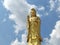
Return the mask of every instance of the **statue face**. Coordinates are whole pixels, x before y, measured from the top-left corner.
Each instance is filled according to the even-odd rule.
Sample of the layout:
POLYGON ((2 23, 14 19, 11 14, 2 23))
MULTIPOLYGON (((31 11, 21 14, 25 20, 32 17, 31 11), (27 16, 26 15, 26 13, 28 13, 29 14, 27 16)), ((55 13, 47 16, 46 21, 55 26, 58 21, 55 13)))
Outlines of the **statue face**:
POLYGON ((32 9, 30 13, 32 17, 36 16, 36 12, 33 10, 32 9))

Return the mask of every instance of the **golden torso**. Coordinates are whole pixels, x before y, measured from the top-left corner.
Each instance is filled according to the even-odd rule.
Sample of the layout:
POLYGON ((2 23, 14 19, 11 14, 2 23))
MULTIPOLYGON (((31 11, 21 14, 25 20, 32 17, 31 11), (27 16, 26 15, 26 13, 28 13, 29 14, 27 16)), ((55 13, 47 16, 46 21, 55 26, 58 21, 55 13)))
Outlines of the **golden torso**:
POLYGON ((30 29, 31 33, 30 34, 32 39, 36 39, 37 38, 38 30, 37 31, 38 27, 37 17, 31 17, 30 20, 30 29))
POLYGON ((30 24, 29 22, 30 26, 29 24, 29 30, 28 34, 29 32, 28 39, 29 37, 28 45, 40 45, 41 44, 39 38, 40 40, 40 21, 39 17, 30 17, 29 20, 30 24))

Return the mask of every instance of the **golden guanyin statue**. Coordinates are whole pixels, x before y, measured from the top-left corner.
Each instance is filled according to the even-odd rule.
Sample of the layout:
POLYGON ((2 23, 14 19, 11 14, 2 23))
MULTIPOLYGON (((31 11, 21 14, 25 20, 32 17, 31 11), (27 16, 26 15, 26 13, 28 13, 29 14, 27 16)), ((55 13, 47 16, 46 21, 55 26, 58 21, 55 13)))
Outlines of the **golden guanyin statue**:
POLYGON ((36 15, 36 11, 33 7, 30 12, 30 15, 27 16, 27 28, 28 32, 27 39, 28 45, 41 45, 42 39, 40 33, 40 21, 41 23, 40 18, 36 15))

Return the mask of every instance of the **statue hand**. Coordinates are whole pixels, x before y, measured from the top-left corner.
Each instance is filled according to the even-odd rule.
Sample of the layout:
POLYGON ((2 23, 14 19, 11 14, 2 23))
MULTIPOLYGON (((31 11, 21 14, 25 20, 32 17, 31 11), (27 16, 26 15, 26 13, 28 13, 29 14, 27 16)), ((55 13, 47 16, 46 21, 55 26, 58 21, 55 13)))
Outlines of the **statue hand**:
POLYGON ((29 16, 28 14, 27 19, 29 22, 29 16))
POLYGON ((40 38, 38 39, 42 42, 43 41, 42 38, 40 38))

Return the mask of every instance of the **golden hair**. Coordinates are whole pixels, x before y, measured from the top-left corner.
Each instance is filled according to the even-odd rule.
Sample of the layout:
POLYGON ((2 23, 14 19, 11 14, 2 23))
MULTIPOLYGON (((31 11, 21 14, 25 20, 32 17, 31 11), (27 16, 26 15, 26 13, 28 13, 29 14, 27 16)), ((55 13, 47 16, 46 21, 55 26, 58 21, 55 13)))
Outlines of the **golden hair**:
POLYGON ((36 11, 33 7, 31 10, 35 12, 35 17, 36 15, 36 11))

